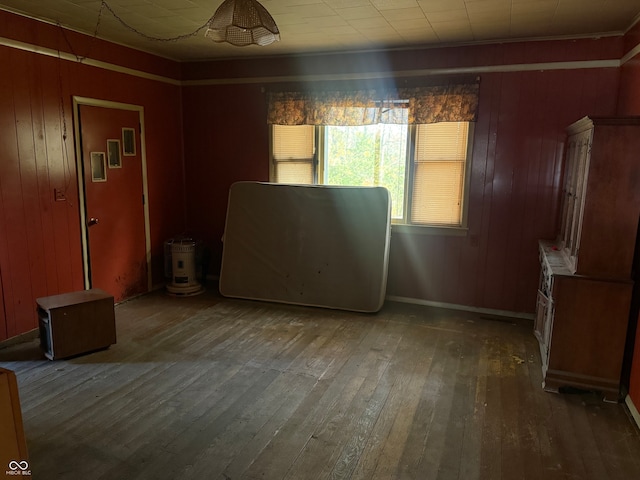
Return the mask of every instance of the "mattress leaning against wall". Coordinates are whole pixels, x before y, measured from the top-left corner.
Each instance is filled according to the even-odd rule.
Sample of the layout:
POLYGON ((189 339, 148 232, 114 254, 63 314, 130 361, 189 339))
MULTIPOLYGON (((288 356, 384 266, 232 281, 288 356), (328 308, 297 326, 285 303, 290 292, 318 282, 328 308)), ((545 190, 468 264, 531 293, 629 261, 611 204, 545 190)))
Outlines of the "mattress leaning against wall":
POLYGON ((391 206, 389 192, 384 187, 351 187, 290 185, 250 182, 239 182, 231 185, 223 243, 223 254, 220 278, 220 292, 223 296, 367 312, 379 311, 384 302, 387 278, 391 217, 391 206))

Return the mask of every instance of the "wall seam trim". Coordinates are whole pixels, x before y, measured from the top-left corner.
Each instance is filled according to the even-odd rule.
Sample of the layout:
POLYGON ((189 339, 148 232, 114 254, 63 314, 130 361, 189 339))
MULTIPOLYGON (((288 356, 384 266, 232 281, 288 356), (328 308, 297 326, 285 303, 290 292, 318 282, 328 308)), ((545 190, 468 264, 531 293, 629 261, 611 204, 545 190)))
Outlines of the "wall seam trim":
POLYGON ((118 65, 89 58, 78 59, 75 55, 68 53, 15 40, 4 37, 0 37, 0 46, 4 46, 33 53, 58 58, 62 60, 69 61, 129 75, 179 86, 181 85, 181 81, 160 75, 150 73, 118 65))
POLYGON ((621 62, 620 60, 621 65, 623 65, 629 61, 634 57, 639 54, 640 54, 640 44, 638 44, 626 54, 622 57, 621 62))
POLYGON ((640 414, 637 409, 633 402, 633 401, 629 395, 628 394, 625 398, 625 403, 628 408, 631 415, 639 428, 640 426, 640 414))
MULTIPOLYGON (((603 68, 619 68, 622 64, 622 60, 613 59, 557 62, 546 62, 526 64, 512 64, 446 68, 407 70, 388 72, 377 72, 342 74, 310 75, 297 76, 291 75, 264 77, 193 80, 183 81, 105 62, 86 58, 81 61, 71 54, 3 37, 0 37, 0 46, 4 46, 43 55, 49 56, 129 75, 179 86, 195 86, 241 84, 272 83, 287 81, 311 81, 362 80, 370 79, 427 76, 473 73, 502 73, 532 71, 603 68)), ((626 57, 640 49, 640 45, 624 56, 626 57)))
POLYGON ((295 76, 256 77, 250 78, 224 79, 188 80, 182 81, 182 86, 197 86, 235 84, 251 84, 262 83, 318 81, 355 80, 390 78, 402 78, 458 74, 504 73, 528 71, 565 70, 600 68, 620 68, 620 60, 593 60, 589 61, 556 62, 525 64, 513 64, 467 67, 443 68, 408 70, 388 72, 376 72, 362 73, 295 76))

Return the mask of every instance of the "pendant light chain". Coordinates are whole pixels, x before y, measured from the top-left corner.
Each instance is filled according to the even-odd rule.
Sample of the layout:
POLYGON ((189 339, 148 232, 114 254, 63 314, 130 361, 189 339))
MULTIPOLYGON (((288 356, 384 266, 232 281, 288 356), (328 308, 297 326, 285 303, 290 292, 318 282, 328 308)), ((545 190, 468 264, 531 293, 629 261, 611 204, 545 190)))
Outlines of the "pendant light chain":
MULTIPOLYGON (((218 8, 212 17, 192 32, 172 37, 158 37, 147 34, 130 25, 104 0, 102 0, 91 42, 92 44, 98 36, 102 18, 105 10, 109 12, 124 28, 150 41, 159 42, 175 42, 196 36, 206 29, 204 36, 218 42, 226 42, 236 46, 243 46, 252 44, 264 46, 280 39, 279 30, 272 17, 257 0, 225 0, 218 8)), ((80 63, 89 56, 89 52, 83 56, 78 55, 74 50, 65 33, 62 25, 58 23, 66 42, 72 53, 80 63)))
MULTIPOLYGON (((207 22, 192 32, 174 37, 157 37, 149 35, 141 31, 130 25, 118 15, 106 1, 102 0, 101 8, 100 12, 102 13, 103 7, 107 9, 114 17, 121 24, 130 31, 150 41, 163 42, 173 42, 193 37, 199 34, 203 30, 208 27, 211 21, 211 17, 207 22)), ((98 25, 100 21, 100 17, 98 18, 98 25)), ((97 34, 97 26, 96 28, 96 36, 97 34)))

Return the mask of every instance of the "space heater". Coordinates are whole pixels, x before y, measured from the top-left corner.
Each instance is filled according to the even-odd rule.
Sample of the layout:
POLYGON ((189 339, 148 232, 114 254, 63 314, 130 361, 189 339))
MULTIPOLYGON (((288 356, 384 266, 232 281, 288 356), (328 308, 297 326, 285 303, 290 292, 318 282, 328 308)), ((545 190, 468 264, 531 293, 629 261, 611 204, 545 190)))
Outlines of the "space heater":
POLYGON ((201 284, 197 281, 196 274, 196 242, 190 239, 179 239, 171 241, 171 281, 166 288, 169 293, 175 295, 195 295, 203 292, 204 290, 201 284))

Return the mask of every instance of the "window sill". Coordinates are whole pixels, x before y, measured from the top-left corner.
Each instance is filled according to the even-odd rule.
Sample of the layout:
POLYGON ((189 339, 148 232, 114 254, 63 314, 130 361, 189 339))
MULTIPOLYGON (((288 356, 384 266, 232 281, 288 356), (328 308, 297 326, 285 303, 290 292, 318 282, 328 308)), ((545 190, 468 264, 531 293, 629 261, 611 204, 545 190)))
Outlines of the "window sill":
POLYGON ((391 233, 411 234, 420 235, 458 236, 467 236, 468 232, 468 228, 464 227, 429 226, 401 224, 391 224, 391 233))

